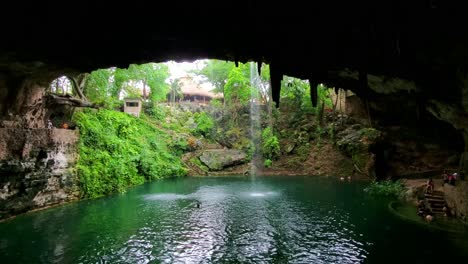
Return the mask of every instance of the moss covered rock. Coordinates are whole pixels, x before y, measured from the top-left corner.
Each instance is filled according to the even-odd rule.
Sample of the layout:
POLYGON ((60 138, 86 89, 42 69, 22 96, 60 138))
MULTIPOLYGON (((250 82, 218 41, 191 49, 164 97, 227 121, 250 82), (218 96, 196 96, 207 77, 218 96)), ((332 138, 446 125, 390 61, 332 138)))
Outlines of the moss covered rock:
POLYGON ((223 169, 223 168, 235 165, 244 163, 246 160, 246 154, 240 150, 228 149, 213 149, 209 150, 205 150, 199 158, 202 163, 207 166, 210 170, 214 171, 218 171, 223 169))

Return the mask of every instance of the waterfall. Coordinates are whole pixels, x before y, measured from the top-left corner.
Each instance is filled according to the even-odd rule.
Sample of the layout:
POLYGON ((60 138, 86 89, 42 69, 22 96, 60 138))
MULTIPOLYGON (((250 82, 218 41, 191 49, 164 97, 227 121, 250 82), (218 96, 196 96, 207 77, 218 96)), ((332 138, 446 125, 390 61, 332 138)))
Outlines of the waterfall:
POLYGON ((261 82, 260 77, 257 70, 257 66, 255 62, 250 62, 250 82, 252 89, 251 88, 250 109, 250 138, 254 146, 254 151, 252 155, 252 159, 250 171, 250 175, 256 175, 258 166, 256 166, 258 162, 262 162, 261 145, 261 127, 260 106, 259 93, 261 82))

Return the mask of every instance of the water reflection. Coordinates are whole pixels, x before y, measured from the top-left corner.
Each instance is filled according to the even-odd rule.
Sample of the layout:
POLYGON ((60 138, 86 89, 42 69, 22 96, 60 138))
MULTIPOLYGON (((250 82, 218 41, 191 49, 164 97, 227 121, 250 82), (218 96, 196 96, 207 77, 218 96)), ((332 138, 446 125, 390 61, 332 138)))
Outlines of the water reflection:
MULTIPOLYGON (((398 257, 391 259, 386 254, 390 245, 401 251, 410 248, 421 234, 413 226, 405 230, 415 233, 408 237, 409 242, 402 241, 395 230, 405 228, 394 224, 381 208, 387 208, 359 196, 359 189, 339 184, 333 189, 331 183, 258 179, 252 182, 235 179, 185 179, 179 182, 162 181, 130 192, 124 195, 80 203, 50 211, 46 211, 0 225, 0 257, 7 263, 233 263, 360 263, 365 261, 394 262, 398 257)), ((447 244, 442 236, 433 242, 442 241, 437 247, 447 244)), ((433 257, 425 256, 425 263, 430 263, 433 257)))

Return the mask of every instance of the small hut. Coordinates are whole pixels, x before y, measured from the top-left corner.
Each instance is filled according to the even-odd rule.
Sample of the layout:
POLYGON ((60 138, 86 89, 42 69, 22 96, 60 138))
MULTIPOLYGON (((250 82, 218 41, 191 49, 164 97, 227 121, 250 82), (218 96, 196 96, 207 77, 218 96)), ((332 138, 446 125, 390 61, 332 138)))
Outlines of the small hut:
POLYGON ((140 98, 124 98, 124 112, 127 113, 128 113, 137 117, 139 117, 142 107, 142 99, 140 98))

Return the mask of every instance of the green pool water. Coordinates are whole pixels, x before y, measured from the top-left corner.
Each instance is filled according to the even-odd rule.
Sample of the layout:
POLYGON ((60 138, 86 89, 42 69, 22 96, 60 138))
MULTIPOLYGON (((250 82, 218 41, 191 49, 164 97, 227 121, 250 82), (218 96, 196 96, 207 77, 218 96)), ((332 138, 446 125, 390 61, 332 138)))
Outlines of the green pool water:
POLYGON ((365 183, 357 182, 341 182, 331 178, 309 177, 214 177, 186 178, 153 182, 131 189, 125 194, 84 201, 20 216, 0 224, 0 263, 447 263, 452 260, 458 263, 468 263, 468 237, 463 229, 453 232, 430 228, 401 217, 393 212, 388 205, 392 200, 368 196, 362 191, 365 183))

